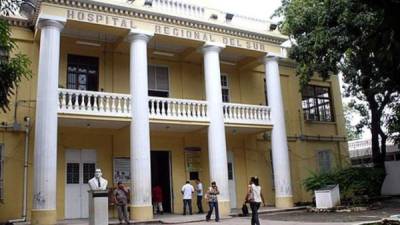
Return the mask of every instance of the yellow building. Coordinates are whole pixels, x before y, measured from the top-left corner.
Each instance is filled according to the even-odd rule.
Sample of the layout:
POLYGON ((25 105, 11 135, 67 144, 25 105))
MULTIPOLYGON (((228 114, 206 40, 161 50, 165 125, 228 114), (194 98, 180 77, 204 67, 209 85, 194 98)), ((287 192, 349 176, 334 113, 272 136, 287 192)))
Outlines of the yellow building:
POLYGON ((221 214, 227 214, 232 208, 241 207, 250 176, 259 176, 267 204, 279 207, 291 207, 296 203, 310 201, 310 196, 302 186, 302 180, 314 172, 344 166, 348 159, 341 99, 338 80, 334 77, 326 81, 315 78, 301 93, 298 79, 295 74, 295 64, 286 58, 286 48, 281 45, 288 39, 279 33, 270 22, 174 0, 97 1, 71 0, 42 0, 37 6, 36 14, 30 19, 9 19, 12 25, 12 34, 20 52, 28 55, 32 61, 33 77, 23 80, 12 100, 11 111, 0 115, 1 128, 0 133, 1 176, 0 183, 0 222, 25 217, 34 224, 55 224, 56 220, 87 217, 88 186, 86 181, 92 177, 95 168, 101 168, 111 188, 120 180, 131 187, 131 219, 139 220, 152 218, 151 186, 161 184, 164 194, 164 207, 167 212, 182 213, 181 187, 186 181, 200 178, 206 187, 212 181, 216 181, 221 191, 219 201, 221 214))

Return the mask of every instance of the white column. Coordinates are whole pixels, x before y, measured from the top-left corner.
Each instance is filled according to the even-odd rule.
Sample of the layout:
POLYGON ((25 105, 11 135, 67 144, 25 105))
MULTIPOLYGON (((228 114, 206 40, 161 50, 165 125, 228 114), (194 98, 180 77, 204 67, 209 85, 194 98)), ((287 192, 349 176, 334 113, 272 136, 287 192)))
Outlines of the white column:
POLYGON ((150 147, 149 116, 148 99, 147 44, 153 34, 144 31, 132 30, 128 38, 130 42, 130 74, 131 106, 132 118, 130 135, 131 149, 130 147, 131 169, 131 188, 132 200, 131 219, 148 219, 152 218, 151 174, 150 147))
POLYGON ((220 206, 222 213, 227 213, 226 210, 229 210, 229 193, 228 178, 227 161, 226 142, 223 111, 221 87, 219 52, 226 46, 214 43, 206 43, 202 49, 204 56, 204 66, 205 84, 206 96, 208 104, 208 114, 210 121, 208 129, 208 147, 209 159, 210 181, 215 181, 221 193, 220 192, 219 201, 224 205, 220 206))
POLYGON ((276 207, 291 207, 293 205, 290 170, 290 165, 288 149, 287 140, 284 110, 278 62, 278 58, 273 56, 267 56, 264 58, 265 68, 265 75, 268 99, 268 103, 271 108, 271 119, 273 123, 273 126, 271 139, 272 155, 274 174, 276 202, 276 207))
POLYGON ((34 191, 33 196, 32 219, 32 224, 40 224, 46 215, 48 220, 55 224, 56 202, 56 184, 57 162, 57 119, 58 96, 57 92, 59 75, 60 35, 65 20, 60 22, 60 21, 49 19, 39 19, 38 26, 41 30, 38 75, 35 132, 34 157, 34 191))

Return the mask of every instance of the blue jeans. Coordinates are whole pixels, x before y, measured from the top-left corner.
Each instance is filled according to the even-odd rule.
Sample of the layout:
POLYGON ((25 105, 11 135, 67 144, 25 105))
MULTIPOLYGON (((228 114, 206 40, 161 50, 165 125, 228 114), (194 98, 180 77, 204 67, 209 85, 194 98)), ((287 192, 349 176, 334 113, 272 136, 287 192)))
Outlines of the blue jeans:
POLYGON ((186 215, 186 206, 188 206, 190 215, 192 215, 192 200, 190 199, 183 199, 183 215, 186 215))
POLYGON ((217 221, 219 221, 219 214, 218 203, 217 201, 215 202, 211 202, 207 203, 209 204, 209 209, 208 213, 206 217, 206 220, 209 221, 211 217, 212 211, 213 213, 213 208, 215 208, 215 221, 219 222, 217 221))

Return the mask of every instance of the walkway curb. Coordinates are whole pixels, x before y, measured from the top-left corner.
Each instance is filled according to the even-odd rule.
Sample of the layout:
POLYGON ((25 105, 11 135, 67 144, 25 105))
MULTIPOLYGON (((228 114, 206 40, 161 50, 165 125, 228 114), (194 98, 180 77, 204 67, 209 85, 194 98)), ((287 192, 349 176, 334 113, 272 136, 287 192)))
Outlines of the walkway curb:
MULTIPOLYGON (((258 212, 258 214, 266 214, 277 213, 284 212, 299 211, 304 210, 308 207, 306 206, 300 206, 298 207, 287 208, 279 209, 260 209, 258 212)), ((235 217, 239 217, 241 213, 231 213, 230 216, 235 217)), ((251 215, 251 212, 249 212, 249 215, 251 215)))

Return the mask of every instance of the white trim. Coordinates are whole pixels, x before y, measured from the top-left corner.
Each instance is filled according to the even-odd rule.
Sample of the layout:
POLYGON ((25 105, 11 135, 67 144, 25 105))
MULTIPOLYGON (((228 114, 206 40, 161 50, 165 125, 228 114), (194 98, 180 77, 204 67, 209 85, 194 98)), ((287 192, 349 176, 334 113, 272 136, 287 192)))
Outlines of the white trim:
MULTIPOLYGON (((258 31, 252 31, 242 28, 226 26, 228 24, 216 24, 205 21, 188 18, 184 18, 155 11, 150 11, 144 7, 138 8, 130 6, 113 4, 102 2, 84 2, 81 0, 71 0, 67 1, 61 0, 42 0, 42 3, 46 3, 69 6, 76 9, 84 9, 93 10, 126 16, 142 18, 142 19, 171 24, 182 25, 188 27, 231 35, 265 42, 281 44, 288 39, 286 36, 279 34, 269 32, 267 33, 261 33, 258 31)), ((265 27, 269 27, 267 23, 265 27)))

